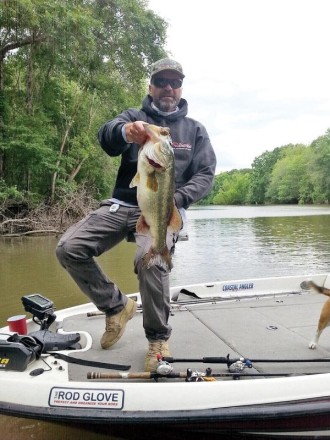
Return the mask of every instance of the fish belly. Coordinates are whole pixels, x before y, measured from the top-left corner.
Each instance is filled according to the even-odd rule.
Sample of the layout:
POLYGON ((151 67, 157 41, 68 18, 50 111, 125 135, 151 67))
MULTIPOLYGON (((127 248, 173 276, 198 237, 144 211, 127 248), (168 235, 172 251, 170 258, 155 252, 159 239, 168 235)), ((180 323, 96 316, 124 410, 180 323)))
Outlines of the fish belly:
POLYGON ((148 267, 156 264, 168 269, 172 268, 171 259, 166 244, 166 239, 168 223, 173 211, 174 203, 174 185, 171 178, 168 173, 155 173, 158 183, 158 188, 156 192, 148 186, 148 178, 150 181, 150 175, 140 175, 141 180, 138 189, 138 201, 142 216, 141 221, 149 232, 152 238, 152 245, 146 257, 146 263, 148 267))

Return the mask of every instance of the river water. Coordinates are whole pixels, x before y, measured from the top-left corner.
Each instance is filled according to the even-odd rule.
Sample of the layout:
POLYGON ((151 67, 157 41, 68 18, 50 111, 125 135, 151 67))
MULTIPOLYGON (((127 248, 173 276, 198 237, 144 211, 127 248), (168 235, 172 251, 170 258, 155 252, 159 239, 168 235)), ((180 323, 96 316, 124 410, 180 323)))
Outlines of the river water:
MULTIPOLYGON (((187 213, 188 221, 186 231, 189 237, 188 241, 179 241, 173 258, 174 268, 171 274, 171 285, 184 285, 222 280, 233 280, 264 277, 325 273, 330 271, 330 206, 270 206, 242 207, 222 206, 220 207, 192 208, 187 213)), ((54 253, 58 237, 22 237, 20 238, 0 238, 0 285, 1 293, 0 326, 4 326, 9 316, 23 313, 20 299, 23 294, 39 293, 53 300, 58 309, 84 303, 86 299, 58 263, 54 253)), ((48 440, 69 439, 76 435, 82 435, 91 440, 130 438, 151 438, 150 434, 133 432, 129 429, 115 433, 110 427, 53 423, 5 416, 0 416, 0 432, 4 433, 6 440, 27 439, 48 440)), ((136 278, 133 272, 134 244, 124 242, 98 259, 103 268, 125 293, 131 293, 138 289, 136 278)))

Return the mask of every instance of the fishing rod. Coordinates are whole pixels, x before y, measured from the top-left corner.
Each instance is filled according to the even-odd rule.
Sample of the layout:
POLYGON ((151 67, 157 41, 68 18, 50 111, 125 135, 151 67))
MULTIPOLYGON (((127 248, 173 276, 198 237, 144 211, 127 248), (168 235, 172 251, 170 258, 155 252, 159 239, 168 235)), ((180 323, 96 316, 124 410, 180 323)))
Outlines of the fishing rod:
POLYGON ((189 358, 184 358, 164 357, 160 358, 164 361, 170 363, 176 363, 195 362, 217 364, 226 364, 228 367, 238 362, 241 362, 245 364, 249 367, 252 367, 252 363, 301 363, 326 362, 330 362, 330 358, 303 359, 253 359, 241 357, 234 358, 230 358, 229 354, 225 357, 215 357, 189 358))
MULTIPOLYGON (((190 306, 207 303, 213 303, 222 301, 226 301, 226 299, 222 298, 211 297, 207 298, 192 300, 186 300, 174 302, 171 303, 171 311, 173 311, 185 306, 190 306)), ((104 316, 105 314, 106 313, 97 310, 96 311, 86 312, 87 317, 91 317, 104 316)), ((139 312, 141 312, 143 308, 139 303, 137 310, 139 312)))
MULTIPOLYGON (((147 380, 152 379, 156 381, 161 378, 172 379, 185 379, 186 382, 214 381, 218 378, 231 378, 234 380, 240 379, 242 377, 286 377, 296 375, 291 373, 213 373, 193 372, 189 368, 186 372, 176 372, 172 371, 166 374, 163 374, 155 372, 135 372, 127 373, 121 372, 115 373, 87 372, 87 379, 94 380, 103 380, 138 379, 147 380)), ((299 374, 303 376, 303 373, 299 374)))
MULTIPOLYGON (((171 307, 171 311, 179 310, 184 307, 192 306, 196 306, 202 304, 206 304, 210 303, 213 304, 222 302, 235 301, 240 300, 245 298, 243 297, 238 298, 236 297, 206 297, 204 298, 188 300, 173 300, 170 305, 171 307)), ((105 313, 100 311, 94 311, 86 313, 87 317, 105 316, 105 313)), ((248 298, 250 299, 264 297, 269 297, 269 294, 265 294, 263 295, 257 295, 253 296, 249 295, 248 298)), ((140 313, 143 309, 142 305, 139 304, 137 310, 140 313)), ((300 292, 292 292, 289 294, 300 294, 300 292)), ((282 296, 284 294, 279 294, 282 296)))
MULTIPOLYGON (((143 380, 153 379, 156 381, 161 378, 174 379, 183 379, 187 382, 216 381, 216 378, 231 378, 236 381, 242 377, 256 377, 260 378, 267 377, 288 377, 297 375, 296 373, 280 373, 276 372, 272 373, 262 373, 258 372, 254 373, 242 373, 246 368, 250 368, 253 366, 242 362, 238 361, 229 367, 234 367, 234 371, 230 371, 225 373, 217 372, 213 373, 212 369, 208 366, 204 373, 190 368, 187 368, 186 372, 175 372, 172 365, 163 359, 159 354, 157 370, 154 372, 87 372, 87 379, 95 380, 122 379, 145 379, 143 380)), ((300 373, 299 375, 306 375, 311 373, 300 373)))

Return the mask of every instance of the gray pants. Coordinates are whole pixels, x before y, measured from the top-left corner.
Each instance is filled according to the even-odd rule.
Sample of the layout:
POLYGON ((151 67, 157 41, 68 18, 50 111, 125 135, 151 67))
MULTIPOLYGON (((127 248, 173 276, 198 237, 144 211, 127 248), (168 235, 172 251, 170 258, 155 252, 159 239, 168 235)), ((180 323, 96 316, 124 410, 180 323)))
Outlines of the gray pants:
MULTIPOLYGON (((134 269, 139 281, 139 286, 143 307, 143 324, 147 340, 155 340, 159 339, 166 340, 170 337, 171 327, 168 323, 170 309, 169 274, 157 266, 146 268, 142 261, 151 246, 151 236, 136 233, 135 227, 141 211, 137 208, 120 206, 118 212, 109 212, 109 206, 102 206, 68 229, 61 238, 56 249, 56 254, 61 264, 68 272, 80 288, 96 306, 108 316, 114 315, 121 311, 127 302, 126 296, 122 294, 118 287, 107 277, 93 258, 99 256, 106 251, 112 248, 130 235, 134 234, 137 249, 134 261, 134 269)), ((178 235, 167 232, 167 246, 172 252, 178 235)))

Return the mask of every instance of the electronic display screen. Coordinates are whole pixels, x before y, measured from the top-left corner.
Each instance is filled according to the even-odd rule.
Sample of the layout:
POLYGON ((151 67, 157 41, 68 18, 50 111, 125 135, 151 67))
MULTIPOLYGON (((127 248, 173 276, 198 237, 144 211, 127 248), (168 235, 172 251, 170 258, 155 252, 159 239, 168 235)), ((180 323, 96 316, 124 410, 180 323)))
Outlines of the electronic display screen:
POLYGON ((22 300, 25 305, 29 305, 29 306, 38 308, 43 310, 48 309, 53 307, 53 302, 39 294, 34 294, 23 297, 22 296, 22 300))

